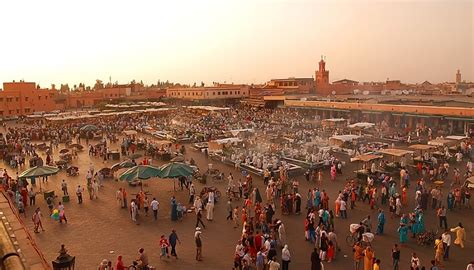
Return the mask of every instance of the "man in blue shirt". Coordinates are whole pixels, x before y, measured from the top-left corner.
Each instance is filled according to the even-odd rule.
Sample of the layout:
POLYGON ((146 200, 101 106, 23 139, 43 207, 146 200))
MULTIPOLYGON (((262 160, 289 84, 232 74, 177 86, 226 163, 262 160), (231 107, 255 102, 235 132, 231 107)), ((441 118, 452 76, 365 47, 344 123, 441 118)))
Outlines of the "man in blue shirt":
POLYGON ((171 256, 175 256, 176 259, 178 259, 178 258, 175 247, 178 241, 181 245, 181 243, 179 239, 177 234, 176 233, 175 229, 172 229, 172 233, 169 236, 169 241, 171 248, 171 256))

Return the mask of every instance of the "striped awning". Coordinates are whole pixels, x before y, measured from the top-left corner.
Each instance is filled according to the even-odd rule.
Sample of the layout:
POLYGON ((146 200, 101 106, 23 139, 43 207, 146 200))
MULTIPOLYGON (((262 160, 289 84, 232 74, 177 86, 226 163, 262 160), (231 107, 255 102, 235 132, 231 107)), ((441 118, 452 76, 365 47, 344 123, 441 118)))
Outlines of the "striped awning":
POLYGON ((374 111, 362 111, 363 114, 378 114, 380 115, 384 112, 374 111))
POLYGON ((474 122, 474 119, 470 118, 453 117, 452 117, 445 117, 446 120, 464 121, 474 122))

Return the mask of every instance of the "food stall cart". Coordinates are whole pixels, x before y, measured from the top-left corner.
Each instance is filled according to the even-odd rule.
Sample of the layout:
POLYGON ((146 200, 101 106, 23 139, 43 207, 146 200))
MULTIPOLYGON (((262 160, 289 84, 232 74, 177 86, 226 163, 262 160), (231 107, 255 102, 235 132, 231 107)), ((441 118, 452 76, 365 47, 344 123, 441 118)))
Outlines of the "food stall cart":
POLYGON ((391 157, 391 160, 387 163, 385 165, 385 170, 388 171, 397 171, 401 169, 403 167, 413 165, 413 160, 412 156, 414 153, 414 151, 407 150, 401 149, 390 148, 386 149, 382 149, 377 152, 390 157, 391 157))
POLYGON ((431 164, 431 160, 428 160, 424 159, 423 154, 423 152, 426 152, 431 153, 436 147, 437 146, 429 145, 419 144, 415 144, 408 147, 411 149, 415 151, 419 151, 420 155, 418 157, 415 153, 413 159, 414 163, 419 162, 430 164, 431 164))
POLYGON ((367 165, 371 162, 382 158, 384 157, 382 155, 370 154, 364 154, 356 156, 350 159, 351 162, 359 162, 363 163, 363 167, 360 169, 353 172, 356 173, 358 179, 362 180, 366 180, 368 176, 377 176, 379 174, 385 173, 384 171, 378 170, 375 173, 375 175, 370 171, 370 165, 367 165))

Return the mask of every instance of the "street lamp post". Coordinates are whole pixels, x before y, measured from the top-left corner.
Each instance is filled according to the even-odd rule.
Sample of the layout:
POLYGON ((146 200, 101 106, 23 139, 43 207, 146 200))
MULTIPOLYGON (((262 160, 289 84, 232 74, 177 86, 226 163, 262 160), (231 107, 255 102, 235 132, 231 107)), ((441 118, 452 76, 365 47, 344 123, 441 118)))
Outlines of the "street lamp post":
POLYGON ((55 259, 57 260, 52 261, 52 265, 54 270, 74 270, 75 268, 75 257, 68 254, 66 249, 64 245, 65 244, 61 245, 61 249, 59 252, 59 256, 55 259))

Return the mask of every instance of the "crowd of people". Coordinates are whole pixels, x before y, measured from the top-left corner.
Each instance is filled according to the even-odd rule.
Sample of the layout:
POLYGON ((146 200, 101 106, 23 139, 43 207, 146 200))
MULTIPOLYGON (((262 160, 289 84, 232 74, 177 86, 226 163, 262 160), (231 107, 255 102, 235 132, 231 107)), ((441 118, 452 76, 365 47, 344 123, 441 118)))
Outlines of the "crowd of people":
MULTIPOLYGON (((341 184, 338 175, 342 174, 344 162, 338 159, 333 151, 306 145, 323 132, 316 123, 316 117, 292 110, 264 110, 252 111, 239 108, 234 108, 216 113, 211 113, 204 116, 184 111, 169 116, 132 118, 125 116, 115 117, 106 121, 99 118, 89 122, 97 127, 101 135, 100 144, 89 143, 94 134, 80 131, 84 123, 59 124, 40 121, 8 128, 0 136, 0 155, 12 169, 20 170, 28 168, 25 164, 27 157, 34 161, 30 165, 43 165, 42 149, 46 149, 44 164, 54 164, 53 149, 59 149, 59 144, 85 141, 91 161, 98 158, 108 159, 108 145, 117 141, 117 134, 125 129, 137 129, 151 125, 164 130, 177 137, 185 135, 196 141, 206 141, 223 136, 227 131, 235 129, 255 129, 255 134, 247 138, 244 144, 227 153, 228 157, 236 163, 255 167, 262 170, 263 198, 258 188, 252 185, 252 176, 247 172, 242 172, 242 178, 222 174, 221 178, 228 179, 228 189, 233 195, 229 197, 225 206, 229 225, 240 231, 233 258, 233 269, 290 269, 293 250, 287 238, 283 217, 304 214, 304 236, 311 248, 311 269, 323 269, 323 263, 331 263, 340 258, 341 247, 335 229, 339 219, 351 219, 351 211, 358 211, 364 203, 373 212, 355 224, 353 253, 354 269, 378 270, 382 264, 390 264, 377 257, 368 236, 390 234, 385 228, 386 223, 396 223, 400 241, 392 249, 392 267, 397 270, 401 255, 407 243, 427 235, 429 231, 425 223, 425 215, 437 215, 441 233, 435 233, 433 261, 423 264, 414 252, 409 263, 412 269, 420 269, 424 266, 442 267, 449 258, 452 243, 465 248, 466 232, 462 223, 458 221, 447 221, 450 210, 470 208, 470 190, 464 183, 465 179, 471 176, 473 165, 469 159, 470 145, 463 142, 456 151, 456 168, 451 169, 449 164, 432 156, 423 156, 423 161, 416 164, 414 169, 410 169, 402 162, 399 177, 393 174, 379 174, 372 163, 366 181, 349 178, 332 201, 324 186, 328 183, 341 184), (299 179, 291 174, 288 164, 282 157, 296 158, 311 163, 322 162, 323 166, 309 169, 303 178, 313 186, 306 194, 306 203, 302 202, 299 179), (278 143, 269 143, 269 137, 275 134, 288 136, 292 139, 278 143), (434 183, 439 180, 451 183, 447 190, 434 183), (410 187, 414 187, 413 202, 408 201, 410 187), (286 129, 298 130, 293 134, 285 134, 286 129), (460 173, 465 170, 459 164, 466 161, 465 174, 460 173), (46 145, 31 143, 42 140, 46 145), (328 175, 328 181, 323 181, 323 175, 328 175), (455 235, 455 240, 451 242, 451 235, 455 235)), ((188 202, 180 203, 174 195, 170 199, 170 217, 172 221, 180 220, 190 214, 195 215, 196 223, 193 227, 197 261, 202 261, 203 231, 216 218, 214 214, 218 197, 214 189, 198 195, 193 184, 185 182, 190 196, 188 202)), ((0 176, 3 188, 15 203, 20 214, 26 217, 27 207, 34 209, 32 216, 35 232, 44 231, 42 219, 44 213, 34 204, 37 193, 36 178, 29 182, 2 169, 0 176)), ((129 211, 131 221, 137 224, 147 219, 158 221, 161 206, 156 196, 151 196, 142 189, 133 194, 122 187, 115 192, 115 198, 119 207, 129 211)), ((79 204, 84 204, 83 193, 87 190, 90 200, 98 200, 104 177, 92 164, 87 170, 84 184, 73 188, 79 204)), ((159 238, 160 258, 178 257, 176 247, 180 241, 174 228, 169 236, 163 235, 159 238)), ((49 215, 60 223, 67 223, 66 210, 63 203, 47 199, 49 215)), ((128 155, 137 153, 137 140, 125 136, 121 141, 122 154, 128 155)), ((141 247, 138 258, 132 263, 137 269, 145 269, 149 264, 148 256, 141 247)), ((184 148, 170 144, 161 146, 160 151, 172 152, 174 148, 184 154, 184 148)), ((65 178, 60 184, 64 196, 69 196, 68 182, 65 178)), ((118 256, 114 269, 125 269, 122 256, 118 256)), ((112 269, 109 259, 100 263, 99 269, 112 269)), ((355 152, 374 148, 367 144, 355 148, 355 152)), ((150 164, 146 157, 140 164, 150 164)), ((378 166, 382 169, 387 165, 382 163, 378 166)))

